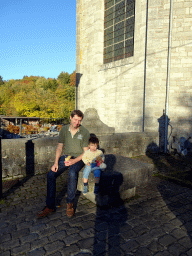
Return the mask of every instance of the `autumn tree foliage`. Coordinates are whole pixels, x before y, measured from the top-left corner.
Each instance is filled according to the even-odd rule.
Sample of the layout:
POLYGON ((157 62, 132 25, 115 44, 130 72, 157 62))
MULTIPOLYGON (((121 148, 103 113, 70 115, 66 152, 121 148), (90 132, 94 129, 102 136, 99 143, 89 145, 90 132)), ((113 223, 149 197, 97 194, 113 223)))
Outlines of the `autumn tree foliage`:
POLYGON ((71 75, 66 72, 62 71, 57 79, 48 78, 36 76, 25 76, 21 79, 14 80, 12 79, 8 81, 1 85, 0 96, 0 114, 12 116, 19 116, 53 118, 69 118, 71 112, 75 107, 75 84, 74 80, 75 74, 75 70, 71 75))
POLYGON ((76 85, 76 71, 74 71, 70 76, 70 86, 75 87, 76 85))

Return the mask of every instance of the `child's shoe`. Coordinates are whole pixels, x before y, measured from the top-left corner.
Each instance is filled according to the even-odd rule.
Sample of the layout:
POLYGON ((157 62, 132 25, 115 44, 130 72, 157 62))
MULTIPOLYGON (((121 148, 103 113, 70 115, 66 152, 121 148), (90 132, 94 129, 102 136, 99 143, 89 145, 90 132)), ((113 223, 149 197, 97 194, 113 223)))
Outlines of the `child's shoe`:
POLYGON ((83 191, 83 195, 87 194, 88 190, 88 186, 84 186, 83 191))

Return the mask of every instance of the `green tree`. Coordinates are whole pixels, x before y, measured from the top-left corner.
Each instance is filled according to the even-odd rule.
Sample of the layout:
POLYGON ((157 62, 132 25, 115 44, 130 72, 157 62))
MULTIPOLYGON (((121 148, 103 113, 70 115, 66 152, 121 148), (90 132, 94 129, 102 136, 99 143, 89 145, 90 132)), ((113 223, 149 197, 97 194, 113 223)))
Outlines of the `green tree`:
POLYGON ((49 89, 54 92, 57 88, 58 87, 58 83, 57 83, 56 79, 49 79, 47 83, 46 85, 45 83, 44 89, 47 90, 49 89))
POLYGON ((4 84, 3 78, 4 77, 0 76, 0 85, 4 84))
POLYGON ((36 87, 38 88, 42 88, 45 89, 47 84, 48 83, 46 78, 45 77, 41 77, 37 79, 35 85, 36 83, 36 87))
POLYGON ((21 79, 13 79, 6 81, 1 85, 0 94, 0 114, 8 115, 13 116, 28 116, 30 117, 35 116, 53 118, 64 118, 68 120, 71 112, 75 107, 75 71, 70 76, 67 72, 62 72, 59 77, 62 79, 62 83, 58 80, 50 78, 47 79, 43 77, 35 76, 31 76, 29 77, 25 76, 21 79))
POLYGON ((64 87, 66 88, 66 96, 65 96, 67 100, 71 101, 75 101, 75 87, 68 86, 64 87))
POLYGON ((20 116, 25 116, 32 117, 39 116, 40 107, 37 100, 37 93, 36 95, 35 91, 31 91, 29 94, 24 91, 20 91, 14 98, 14 106, 17 111, 19 117, 20 116))
POLYGON ((50 89, 53 91, 55 91, 57 89, 58 85, 57 81, 58 80, 55 79, 51 80, 52 86, 50 89))
POLYGON ((70 83, 70 76, 68 72, 64 72, 62 71, 59 75, 57 79, 58 81, 61 85, 65 85, 70 83))

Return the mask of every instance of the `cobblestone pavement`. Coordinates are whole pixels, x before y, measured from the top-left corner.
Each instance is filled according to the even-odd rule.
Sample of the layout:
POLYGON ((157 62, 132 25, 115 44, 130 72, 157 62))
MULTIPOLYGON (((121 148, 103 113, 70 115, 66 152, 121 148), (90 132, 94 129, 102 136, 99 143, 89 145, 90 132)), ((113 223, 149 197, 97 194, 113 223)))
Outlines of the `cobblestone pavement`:
POLYGON ((63 188, 63 181, 62 176, 57 179, 57 200, 61 205, 56 212, 42 219, 36 218, 36 213, 40 211, 45 204, 46 188, 46 175, 40 175, 31 178, 21 186, 11 191, 4 203, 0 205, 1 210, 0 215, 0 256, 19 255, 35 256, 48 255, 59 256, 76 255, 80 256, 103 255, 117 256, 126 255, 130 256, 132 255, 145 256, 149 255, 164 256, 175 256, 179 255, 183 256, 192 255, 192 190, 153 177, 151 182, 138 187, 136 192, 140 197, 128 203, 128 202, 118 207, 111 207, 107 209, 101 209, 88 200, 84 198, 81 194, 77 194, 78 201, 75 216, 69 219, 66 215, 66 208, 65 197, 66 187, 63 188))

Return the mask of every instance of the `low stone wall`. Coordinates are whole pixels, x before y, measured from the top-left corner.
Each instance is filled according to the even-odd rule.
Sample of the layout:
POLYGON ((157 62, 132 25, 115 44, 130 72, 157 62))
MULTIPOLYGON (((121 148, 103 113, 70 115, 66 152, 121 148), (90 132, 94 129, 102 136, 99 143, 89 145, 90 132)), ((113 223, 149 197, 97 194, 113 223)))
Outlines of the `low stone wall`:
POLYGON ((118 133, 111 135, 104 135, 98 136, 98 137, 100 141, 100 147, 104 149, 105 149, 105 153, 112 154, 119 154, 123 156, 130 157, 138 156, 141 155, 145 155, 147 149, 152 150, 150 151, 156 152, 158 151, 159 139, 159 133, 157 132, 151 132, 149 133, 145 132, 141 133, 137 132, 132 132, 130 133, 118 133))
POLYGON ((2 147, 2 176, 5 180, 5 178, 13 178, 22 177, 28 175, 34 175, 38 174, 45 173, 49 170, 53 163, 55 158, 55 154, 58 141, 58 137, 51 137, 47 138, 42 138, 31 140, 25 138, 17 139, 1 139, 2 147))
MULTIPOLYGON (((47 138, 41 138, 30 140, 25 138, 17 139, 5 139, 1 140, 2 146, 2 178, 13 178, 22 177, 28 175, 34 175, 38 174, 45 173, 49 170, 53 163, 55 159, 55 154, 58 141, 58 137, 51 137, 47 138)), ((131 157, 140 155, 144 155, 147 149, 157 150, 157 148, 159 137, 158 133, 128 133, 108 135, 98 135, 100 142, 100 147, 105 149, 105 153, 110 154, 119 154, 123 156, 131 157)))

